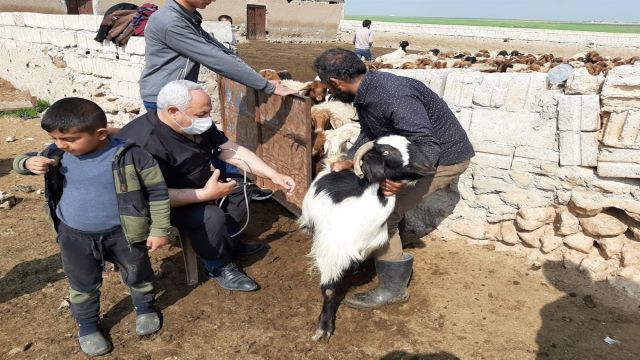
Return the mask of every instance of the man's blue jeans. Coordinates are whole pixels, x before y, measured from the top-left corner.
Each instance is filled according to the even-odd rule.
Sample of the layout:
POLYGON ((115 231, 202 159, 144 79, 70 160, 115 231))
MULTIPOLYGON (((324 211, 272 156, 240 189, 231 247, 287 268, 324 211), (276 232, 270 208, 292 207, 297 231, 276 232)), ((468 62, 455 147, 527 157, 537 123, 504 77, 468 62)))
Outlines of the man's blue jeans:
POLYGON ((355 50, 356 55, 360 58, 363 58, 368 61, 371 61, 372 57, 372 54, 370 49, 355 49, 355 50))
POLYGON ((149 111, 156 110, 157 108, 157 104, 158 103, 154 102, 143 101, 143 104, 147 111, 149 111))

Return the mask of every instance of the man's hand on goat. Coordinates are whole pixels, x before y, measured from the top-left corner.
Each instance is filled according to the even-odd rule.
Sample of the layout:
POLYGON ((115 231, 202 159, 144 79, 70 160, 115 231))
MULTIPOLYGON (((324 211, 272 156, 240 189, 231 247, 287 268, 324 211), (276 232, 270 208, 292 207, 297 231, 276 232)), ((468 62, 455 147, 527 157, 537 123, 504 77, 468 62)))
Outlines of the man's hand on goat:
POLYGON ((25 163, 25 167, 34 174, 44 174, 49 171, 49 167, 55 163, 55 160, 46 157, 40 156, 35 156, 29 158, 25 163))
POLYGON ((147 240, 146 244, 149 249, 149 252, 153 252, 153 251, 166 245, 170 242, 168 236, 149 236, 147 240))
POLYGON ((212 175, 203 188, 199 189, 196 189, 196 194, 198 198, 201 202, 204 202, 216 200, 222 198, 230 193, 237 185, 236 181, 231 181, 224 183, 219 181, 220 172, 217 168, 212 174, 212 175))
POLYGON ((283 174, 277 173, 270 178, 270 180, 274 183, 282 187, 287 190, 287 194, 292 194, 294 190, 296 185, 294 180, 289 176, 283 174))
POLYGON ((344 160, 342 161, 338 161, 331 164, 331 171, 334 172, 339 172, 339 171, 351 169, 353 166, 353 161, 349 160, 344 160))
POLYGON ((381 183, 381 187, 385 196, 391 196, 395 195, 399 192, 405 187, 407 186, 407 182, 405 181, 398 181, 398 182, 387 179, 386 179, 381 183))
POLYGON ((288 95, 297 94, 298 92, 283 85, 279 82, 277 81, 271 80, 268 82, 270 82, 276 86, 276 88, 273 94, 283 96, 283 97, 288 95))

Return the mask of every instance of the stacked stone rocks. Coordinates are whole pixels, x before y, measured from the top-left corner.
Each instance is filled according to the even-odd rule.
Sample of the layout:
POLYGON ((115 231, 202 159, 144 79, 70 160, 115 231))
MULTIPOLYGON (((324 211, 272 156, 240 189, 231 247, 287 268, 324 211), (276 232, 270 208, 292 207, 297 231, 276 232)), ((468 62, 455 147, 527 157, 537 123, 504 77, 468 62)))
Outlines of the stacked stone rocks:
POLYGON ((583 69, 575 69, 563 89, 551 89, 544 74, 528 73, 485 74, 477 72, 448 69, 442 70, 388 70, 393 73, 419 79, 446 100, 467 132, 477 152, 469 170, 462 176, 457 186, 429 198, 407 217, 409 227, 420 235, 431 233, 447 239, 463 236, 479 243, 493 242, 497 249, 526 253, 532 261, 562 260, 567 268, 579 269, 595 280, 608 280, 631 295, 640 298, 640 180, 640 66, 627 65, 614 68, 607 77, 590 75, 583 69))

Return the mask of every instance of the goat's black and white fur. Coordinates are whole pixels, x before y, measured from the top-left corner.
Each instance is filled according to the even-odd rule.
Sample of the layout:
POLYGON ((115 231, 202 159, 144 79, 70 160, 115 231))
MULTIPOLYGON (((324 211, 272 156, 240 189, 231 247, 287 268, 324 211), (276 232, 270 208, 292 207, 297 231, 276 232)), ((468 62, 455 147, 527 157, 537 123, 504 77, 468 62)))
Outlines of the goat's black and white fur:
POLYGON ((371 252, 384 245, 388 240, 387 220, 395 206, 395 196, 385 197, 379 184, 385 179, 414 181, 433 174, 435 169, 427 163, 426 158, 418 148, 404 137, 394 135, 383 137, 362 147, 354 157, 355 171, 332 172, 328 169, 321 172, 313 182, 303 201, 302 215, 299 221, 300 226, 309 230, 314 238, 310 255, 320 273, 324 303, 314 339, 329 338, 333 332, 337 308, 336 289, 346 270, 366 259, 371 252))

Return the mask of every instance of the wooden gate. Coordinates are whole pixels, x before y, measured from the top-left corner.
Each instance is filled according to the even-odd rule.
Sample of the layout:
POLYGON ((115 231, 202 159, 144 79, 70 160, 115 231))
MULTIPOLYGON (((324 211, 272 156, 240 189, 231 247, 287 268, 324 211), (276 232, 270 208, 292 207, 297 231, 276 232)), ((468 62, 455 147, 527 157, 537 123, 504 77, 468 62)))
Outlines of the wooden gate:
POLYGON ((275 190, 274 198, 295 215, 300 215, 302 202, 312 180, 311 163, 311 123, 310 116, 311 100, 305 97, 292 95, 285 98, 278 96, 270 96, 225 78, 219 76, 219 91, 223 130, 228 138, 252 150, 276 171, 290 176, 296 181, 296 189, 292 195, 286 196, 282 189, 266 179, 258 178, 257 185, 275 190))
POLYGON ((266 6, 262 5, 247 5, 247 40, 264 40, 266 37, 266 6))
POLYGON ((67 8, 67 14, 93 14, 93 0, 65 0, 67 8))

